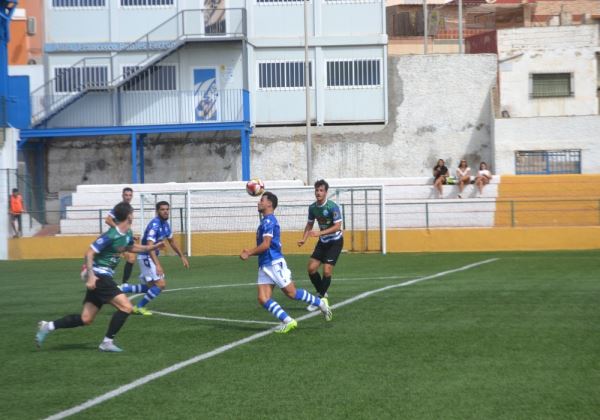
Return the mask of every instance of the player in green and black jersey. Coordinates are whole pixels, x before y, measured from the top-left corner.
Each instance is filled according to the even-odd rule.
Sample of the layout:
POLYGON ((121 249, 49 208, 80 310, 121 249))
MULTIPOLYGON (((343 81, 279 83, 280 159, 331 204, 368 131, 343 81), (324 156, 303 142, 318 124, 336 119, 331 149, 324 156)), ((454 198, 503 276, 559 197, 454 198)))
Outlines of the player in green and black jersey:
POLYGON ((162 247, 162 243, 151 245, 142 245, 134 244, 131 226, 133 219, 133 208, 129 203, 121 202, 112 210, 117 224, 95 240, 85 254, 86 276, 86 293, 81 314, 71 314, 51 322, 39 321, 36 337, 36 344, 40 347, 49 333, 57 329, 72 328, 91 324, 99 311, 104 304, 112 304, 117 310, 110 321, 106 335, 99 347, 100 351, 117 352, 123 351, 113 343, 114 337, 121 328, 132 311, 131 303, 119 288, 113 279, 114 271, 120 261, 122 252, 146 252, 162 247))
MULTIPOLYGON (((339 206, 331 200, 327 199, 329 184, 324 180, 319 180, 314 184, 316 201, 309 206, 307 222, 302 239, 298 242, 298 246, 302 246, 310 236, 320 238, 308 262, 308 275, 319 296, 327 301, 327 292, 330 286, 334 267, 343 248, 342 215, 339 206), (312 230, 316 219, 320 230, 316 232, 312 230), (321 263, 323 267, 323 276, 318 271, 321 263)), ((318 309, 311 305, 306 309, 313 311, 318 309)))

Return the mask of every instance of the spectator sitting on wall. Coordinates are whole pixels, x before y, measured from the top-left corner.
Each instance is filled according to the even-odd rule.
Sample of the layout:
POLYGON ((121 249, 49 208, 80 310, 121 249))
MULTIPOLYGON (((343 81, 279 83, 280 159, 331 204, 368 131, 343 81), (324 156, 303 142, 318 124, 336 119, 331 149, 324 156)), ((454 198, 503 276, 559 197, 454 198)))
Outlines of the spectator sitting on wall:
POLYGON ((458 198, 462 198, 462 194, 465 186, 469 184, 471 180, 471 169, 467 166, 467 161, 463 159, 460 162, 458 167, 456 171, 456 179, 459 189, 458 198))
POLYGON ((436 165, 433 169, 434 184, 434 188, 438 191, 438 198, 441 198, 443 194, 443 185, 447 183, 447 178, 450 176, 448 168, 445 165, 444 159, 439 159, 436 165))
POLYGON ((485 162, 481 162, 479 168, 478 174, 476 178, 475 183, 478 189, 479 193, 479 197, 481 197, 483 193, 483 189, 485 185, 489 184, 490 180, 492 179, 492 175, 490 170, 485 162))

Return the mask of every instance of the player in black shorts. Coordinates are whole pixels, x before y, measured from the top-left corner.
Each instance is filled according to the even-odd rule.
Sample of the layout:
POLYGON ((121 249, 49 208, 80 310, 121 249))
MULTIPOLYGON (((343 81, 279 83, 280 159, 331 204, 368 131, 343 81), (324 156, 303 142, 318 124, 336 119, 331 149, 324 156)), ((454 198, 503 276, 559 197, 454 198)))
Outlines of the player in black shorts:
MULTIPOLYGON (((310 236, 320 238, 309 260, 308 267, 308 275, 319 296, 327 301, 328 296, 327 292, 330 286, 334 267, 343 248, 342 217, 341 211, 338 205, 327 197, 329 185, 325 180, 319 180, 314 184, 316 201, 309 206, 308 215, 308 221, 305 228, 302 239, 298 242, 298 246, 302 246, 310 236), (321 230, 317 231, 312 230, 316 219, 321 230), (323 265, 323 276, 318 272, 320 265, 323 265)), ((310 304, 306 310, 313 311, 319 309, 310 304)))
POLYGON ((133 218, 133 209, 129 203, 121 202, 113 210, 117 224, 95 240, 85 254, 86 268, 86 293, 81 314, 71 314, 51 322, 43 321, 38 322, 38 330, 35 338, 37 346, 41 347, 48 334, 57 329, 78 327, 91 324, 104 304, 110 304, 117 309, 110 321, 106 335, 99 347, 100 351, 117 352, 123 351, 113 343, 114 337, 124 324, 132 309, 131 303, 126 296, 117 286, 113 279, 114 271, 120 260, 121 252, 145 252, 162 247, 162 243, 151 245, 139 245, 133 243, 133 236, 130 228, 133 218))

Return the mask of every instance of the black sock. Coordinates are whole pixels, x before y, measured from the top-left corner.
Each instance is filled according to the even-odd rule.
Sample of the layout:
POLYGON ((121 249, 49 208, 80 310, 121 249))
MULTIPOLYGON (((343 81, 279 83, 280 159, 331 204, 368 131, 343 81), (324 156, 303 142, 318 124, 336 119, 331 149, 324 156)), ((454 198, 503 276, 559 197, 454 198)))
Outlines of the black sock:
POLYGON ((55 321, 54 320, 54 325, 55 329, 72 328, 83 326, 84 324, 80 314, 70 314, 72 315, 67 315, 55 321))
POLYGON ((129 315, 128 313, 119 310, 119 311, 115 312, 112 317, 106 334, 106 337, 112 340, 124 324, 127 319, 129 315))
POLYGON ((125 264, 122 281, 123 283, 127 283, 131 276, 133 267, 133 263, 127 262, 125 264))
POLYGON ((324 276, 322 279, 322 292, 323 290, 322 296, 325 296, 331 284, 331 276, 324 276))
POLYGON ((321 276, 319 272, 316 272, 312 274, 309 274, 309 277, 316 290, 318 294, 322 296, 322 281, 321 276))

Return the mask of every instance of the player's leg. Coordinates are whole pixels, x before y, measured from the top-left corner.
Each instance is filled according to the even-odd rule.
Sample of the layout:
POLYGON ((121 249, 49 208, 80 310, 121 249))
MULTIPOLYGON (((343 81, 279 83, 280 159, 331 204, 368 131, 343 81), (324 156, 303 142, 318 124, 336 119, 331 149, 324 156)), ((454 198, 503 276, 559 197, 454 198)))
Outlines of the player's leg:
POLYGON ((166 287, 166 283, 164 279, 159 279, 161 280, 151 281, 146 284, 148 288, 146 293, 140 301, 136 305, 134 309, 134 313, 140 313, 144 315, 151 315, 151 312, 145 310, 145 306, 152 301, 157 298, 160 294, 166 287))
POLYGON ((48 334, 57 329, 75 328, 78 327, 91 324, 94 320, 102 304, 95 299, 91 298, 88 290, 81 314, 70 314, 51 322, 43 321, 38 322, 38 330, 36 334, 35 340, 38 347, 41 347, 48 334))
MULTIPOLYGON (((149 257, 140 254, 137 258, 140 270, 140 274, 139 277, 142 283, 138 284, 134 284, 124 283, 118 287, 125 293, 146 293, 148 290, 147 281, 152 281, 153 277, 152 272, 152 267, 149 261, 151 261, 149 257)), ((134 255, 134 259, 136 254, 130 253, 128 255, 134 255)))
POLYGON ((124 255, 125 262, 123 274, 122 281, 123 284, 127 283, 131 276, 133 268, 135 263, 136 257, 135 253, 131 253, 127 252, 124 255))
POLYGON ((334 267, 335 266, 343 248, 343 237, 342 237, 334 241, 331 241, 326 244, 324 255, 323 269, 322 286, 322 297, 327 299, 328 295, 328 291, 331 284, 334 267))
POLYGON ((114 344, 113 340, 126 321, 133 309, 131 302, 127 298, 125 294, 122 293, 115 296, 109 303, 118 310, 113 315, 109 324, 105 337, 99 347, 100 351, 113 352, 121 352, 122 350, 114 344))
POLYGON ((291 272, 288 268, 285 260, 281 259, 268 268, 265 272, 277 286, 281 289, 283 293, 291 299, 300 301, 316 307, 322 311, 326 316, 326 320, 331 320, 331 312, 326 301, 316 296, 301 288, 297 288, 291 278, 291 272))
POLYGON ((144 315, 148 316, 153 314, 149 311, 144 307, 159 295, 166 286, 163 276, 159 276, 156 271, 156 266, 150 257, 146 256, 140 256, 138 259, 141 273, 140 277, 143 283, 136 292, 140 292, 145 293, 144 297, 133 307, 133 314, 140 315, 144 315))
POLYGON ((257 298, 260 305, 282 322, 282 323, 276 331, 278 333, 286 333, 296 328, 297 322, 287 314, 283 308, 272 298, 272 291, 275 284, 272 278, 272 272, 269 267, 259 267, 257 281, 257 298))

